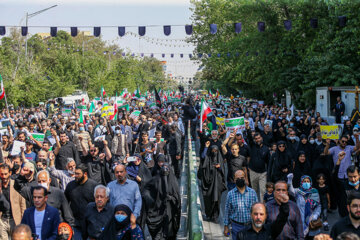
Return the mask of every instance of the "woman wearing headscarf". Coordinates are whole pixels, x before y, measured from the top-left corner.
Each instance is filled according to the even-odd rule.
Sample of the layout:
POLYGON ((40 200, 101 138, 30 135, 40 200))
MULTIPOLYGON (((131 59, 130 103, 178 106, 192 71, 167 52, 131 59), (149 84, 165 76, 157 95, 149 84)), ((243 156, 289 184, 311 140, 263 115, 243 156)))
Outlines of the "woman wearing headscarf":
POLYGON ((163 239, 175 239, 180 225, 181 207, 181 202, 180 191, 177 178, 170 166, 165 160, 165 159, 158 160, 156 164, 160 171, 157 171, 151 180, 146 184, 144 194, 144 204, 146 209, 147 215, 146 221, 150 234, 154 240, 163 239))
POLYGON ((305 239, 313 239, 314 236, 320 232, 321 227, 316 229, 310 227, 319 219, 321 212, 320 196, 316 188, 312 188, 312 180, 310 176, 306 175, 302 176, 300 182, 300 187, 294 189, 292 182, 293 178, 292 174, 288 174, 288 179, 289 193, 295 197, 297 205, 300 211, 301 217, 303 223, 303 227, 305 239))
POLYGON ((220 212, 220 203, 222 192, 226 190, 225 179, 225 168, 222 156, 218 146, 213 144, 210 148, 210 151, 208 151, 208 143, 203 153, 205 156, 204 162, 200 165, 199 169, 201 178, 201 186, 205 207, 205 213, 208 219, 214 220, 216 223, 220 212))
POLYGON ((295 188, 299 188, 300 186, 300 181, 302 176, 307 175, 311 176, 312 174, 312 169, 305 153, 306 152, 300 151, 298 157, 295 161, 295 164, 293 172, 294 175, 293 180, 293 185, 295 188))
POLYGON ((270 161, 269 167, 270 171, 271 182, 275 183, 280 180, 286 180, 286 176, 293 171, 293 161, 288 151, 287 150, 286 142, 284 141, 279 141, 277 144, 277 149, 275 153, 271 156, 270 161))
POLYGON ((136 218, 129 207, 123 204, 115 206, 114 212, 114 216, 109 222, 106 226, 102 234, 99 239, 102 240, 144 240, 143 233, 141 229, 136 223, 136 218))
POLYGON ((304 134, 303 133, 300 137, 300 141, 297 149, 297 153, 300 153, 298 152, 302 151, 306 154, 306 158, 309 163, 311 164, 312 163, 313 149, 312 145, 310 144, 306 135, 304 134))
POLYGON ((71 227, 68 223, 64 222, 63 222, 59 224, 58 229, 58 234, 56 239, 59 240, 72 240, 73 235, 73 231, 71 227))

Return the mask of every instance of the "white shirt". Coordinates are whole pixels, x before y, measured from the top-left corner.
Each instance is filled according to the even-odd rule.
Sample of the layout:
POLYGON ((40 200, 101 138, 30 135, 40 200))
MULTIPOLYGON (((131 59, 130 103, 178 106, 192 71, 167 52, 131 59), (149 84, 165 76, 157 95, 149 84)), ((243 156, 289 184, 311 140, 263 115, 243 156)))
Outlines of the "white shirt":
POLYGON ((34 215, 34 219, 35 225, 36 233, 39 237, 40 240, 41 240, 41 234, 42 226, 45 212, 45 208, 43 211, 39 211, 35 209, 34 215))

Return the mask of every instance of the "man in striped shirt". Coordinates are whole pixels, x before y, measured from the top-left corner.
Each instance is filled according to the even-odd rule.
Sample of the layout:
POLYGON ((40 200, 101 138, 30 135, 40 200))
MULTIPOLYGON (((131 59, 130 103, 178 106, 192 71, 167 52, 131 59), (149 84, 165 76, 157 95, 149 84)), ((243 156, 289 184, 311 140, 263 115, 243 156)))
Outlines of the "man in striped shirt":
POLYGON ((245 181, 245 174, 243 170, 237 170, 234 175, 234 179, 237 187, 228 192, 225 208, 224 221, 224 234, 227 238, 230 234, 229 227, 230 223, 232 227, 231 232, 233 240, 236 240, 237 233, 248 226, 251 222, 251 217, 250 215, 251 207, 254 203, 258 202, 257 194, 253 189, 246 186, 245 181))
MULTIPOLYGON (((288 220, 279 236, 275 240, 290 240, 288 239, 304 240, 303 228, 302 224, 301 215, 296 203, 290 200, 288 201, 289 207, 289 213, 288 220)), ((267 223, 271 223, 275 221, 279 213, 281 202, 281 198, 284 194, 288 195, 288 187, 286 181, 278 181, 275 185, 274 195, 274 199, 270 201, 266 204, 267 214, 267 223)))

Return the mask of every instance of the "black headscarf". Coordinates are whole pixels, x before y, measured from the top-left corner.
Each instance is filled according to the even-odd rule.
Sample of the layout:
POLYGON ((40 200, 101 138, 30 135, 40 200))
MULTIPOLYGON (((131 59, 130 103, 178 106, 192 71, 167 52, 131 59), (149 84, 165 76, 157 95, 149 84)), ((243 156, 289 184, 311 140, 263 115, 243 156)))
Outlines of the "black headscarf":
POLYGON ((295 165, 293 173, 294 175, 293 180, 293 184, 294 188, 298 188, 300 185, 300 180, 303 175, 307 175, 312 176, 312 170, 308 159, 305 152, 304 151, 300 151, 296 160, 295 161, 295 165), (302 155, 306 156, 305 157, 305 162, 301 163, 298 158, 302 155))
MULTIPOLYGON (((126 205, 122 204, 115 206, 114 213, 114 215, 104 229, 104 230, 99 238, 99 239, 104 240, 111 240, 116 239, 117 234, 123 229, 127 227, 130 223, 130 219, 132 212, 130 208, 126 205), (127 214, 127 218, 120 223, 115 219, 115 215, 117 211, 123 211, 127 214)), ((131 234, 129 230, 128 232, 126 232, 122 239, 123 240, 131 240, 131 234)))

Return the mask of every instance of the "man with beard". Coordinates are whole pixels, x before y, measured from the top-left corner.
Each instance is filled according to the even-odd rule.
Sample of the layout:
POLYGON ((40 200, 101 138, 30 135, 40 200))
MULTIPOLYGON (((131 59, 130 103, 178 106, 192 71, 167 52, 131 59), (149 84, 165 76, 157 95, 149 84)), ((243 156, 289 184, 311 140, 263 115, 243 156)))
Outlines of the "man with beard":
POLYGON ((86 207, 89 202, 95 202, 94 195, 94 190, 98 183, 91 179, 88 179, 88 171, 86 166, 82 164, 76 166, 75 173, 75 180, 68 184, 65 191, 65 195, 69 203, 75 219, 74 235, 74 239, 78 240, 82 239, 82 230, 86 230, 83 225, 84 215, 86 211, 86 207))
POLYGON ((360 193, 358 192, 352 192, 348 198, 347 208, 349 212, 349 215, 343 218, 336 223, 333 227, 331 231, 331 235, 332 239, 337 239, 337 236, 344 232, 349 232, 354 233, 360 236, 360 193))
POLYGON ((170 239, 176 239, 176 235, 180 225, 181 205, 180 192, 177 180, 168 163, 161 161, 156 164, 156 168, 160 168, 160 171, 146 184, 144 194, 144 203, 146 207, 147 215, 146 222, 153 240, 170 239))
POLYGON ((275 239, 282 231, 284 226, 287 221, 289 214, 289 208, 288 203, 289 197, 285 194, 283 194, 280 199, 281 204, 279 213, 275 221, 269 224, 265 224, 266 218, 267 217, 266 212, 266 206, 262 203, 255 203, 251 208, 251 220, 252 224, 245 229, 238 233, 237 240, 252 240, 261 239, 265 240, 270 239, 275 239))
POLYGON ((81 143, 83 148, 84 162, 87 166, 88 170, 88 177, 98 183, 105 185, 113 179, 113 175, 111 170, 110 162, 112 155, 108 146, 108 142, 105 140, 103 140, 103 148, 105 153, 101 152, 100 151, 101 144, 97 142, 95 146, 90 147, 89 151, 86 151, 85 147, 83 143, 81 143))

